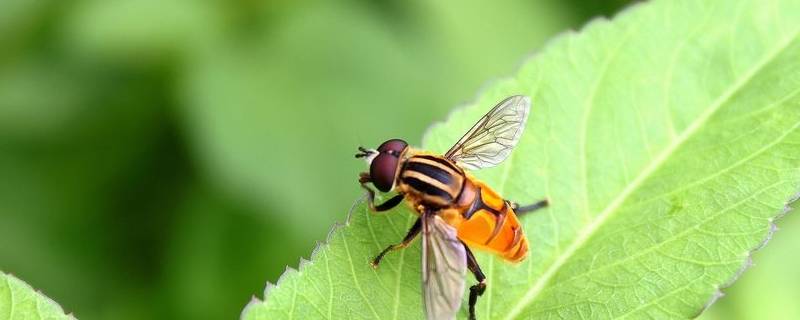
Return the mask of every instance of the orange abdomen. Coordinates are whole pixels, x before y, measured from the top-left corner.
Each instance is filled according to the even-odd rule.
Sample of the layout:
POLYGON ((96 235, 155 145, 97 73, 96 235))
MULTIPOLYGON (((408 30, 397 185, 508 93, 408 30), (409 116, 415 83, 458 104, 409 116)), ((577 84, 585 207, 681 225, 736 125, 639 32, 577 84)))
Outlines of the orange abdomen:
POLYGON ((469 246, 494 253, 511 262, 519 262, 525 258, 528 250, 528 244, 518 220, 510 204, 501 197, 492 189, 477 180, 471 181, 475 188, 476 194, 480 194, 480 197, 475 197, 467 213, 472 213, 458 225, 458 237, 469 246))

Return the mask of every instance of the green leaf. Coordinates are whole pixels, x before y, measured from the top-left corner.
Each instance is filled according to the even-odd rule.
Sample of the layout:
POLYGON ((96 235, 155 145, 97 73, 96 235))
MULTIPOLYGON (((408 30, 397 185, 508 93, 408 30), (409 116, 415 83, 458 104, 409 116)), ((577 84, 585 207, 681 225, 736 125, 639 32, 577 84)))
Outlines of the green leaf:
MULTIPOLYGON (((441 153, 495 103, 508 95, 522 93, 532 97, 533 108, 523 140, 502 166, 475 173, 509 199, 527 203, 547 196, 552 202, 549 209, 521 218, 532 249, 526 261, 514 266, 484 253, 477 257, 488 278, 488 290, 478 302, 477 312, 480 319, 547 318, 684 318, 698 316, 748 266, 752 252, 762 246, 774 230, 773 221, 787 210, 800 186, 800 37, 800 2, 796 1, 655 1, 630 8, 611 21, 595 20, 580 32, 567 34, 550 43, 544 51, 525 63, 517 75, 487 88, 473 104, 453 113, 447 121, 430 129, 422 146, 441 153)), ((367 261, 385 246, 399 241, 414 217, 403 209, 384 215, 370 215, 362 206, 313 253, 310 262, 301 262, 299 271, 288 270, 275 285, 268 285, 264 302, 254 299, 243 312, 243 319, 345 318, 352 319, 420 319, 421 313, 419 244, 389 256, 377 271, 370 268, 367 261)))
POLYGON ((698 319, 704 320, 768 319, 773 320, 789 320, 800 319, 800 306, 794 303, 798 294, 797 284, 800 283, 800 258, 797 254, 800 250, 800 233, 793 230, 800 230, 800 215, 792 213, 780 221, 780 229, 790 231, 778 233, 774 239, 770 240, 768 250, 758 251, 754 256, 754 264, 741 279, 737 281, 735 285, 725 291, 725 297, 717 302, 698 319))
POLYGON ((50 319, 75 319, 73 316, 65 314, 61 307, 55 302, 34 289, 29 285, 13 276, 0 272, 0 319, 19 320, 50 319))
POLYGON ((211 43, 216 43, 219 30, 223 30, 220 8, 210 3, 193 3, 182 1, 165 2, 150 0, 144 0, 131 2, 119 1, 105 1, 89 0, 76 5, 66 16, 63 26, 63 35, 73 51, 97 55, 95 58, 121 58, 133 62, 143 63, 139 60, 164 59, 179 56, 187 51, 205 48, 211 43))

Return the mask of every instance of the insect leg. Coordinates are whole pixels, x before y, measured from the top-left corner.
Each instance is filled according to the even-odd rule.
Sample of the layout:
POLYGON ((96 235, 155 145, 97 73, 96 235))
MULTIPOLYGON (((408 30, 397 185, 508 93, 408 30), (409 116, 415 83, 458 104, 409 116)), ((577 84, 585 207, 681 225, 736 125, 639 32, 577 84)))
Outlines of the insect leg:
POLYGON ((371 178, 370 174, 367 172, 361 172, 359 175, 359 183, 363 184, 368 183, 372 181, 371 178))
POLYGON ((377 255, 370 264, 373 268, 377 268, 382 258, 389 252, 405 248, 414 240, 421 230, 421 218, 418 218, 414 224, 409 230, 407 234, 404 238, 401 243, 392 245, 389 246, 377 255))
POLYGON ((549 204, 548 198, 537 202, 533 204, 524 206, 520 206, 518 203, 512 203, 512 208, 518 216, 535 211, 542 208, 547 207, 549 204))
POLYGON ((486 278, 476 260, 473 254, 467 245, 464 244, 465 250, 467 254, 467 266, 469 270, 473 273, 478 283, 470 287, 469 304, 469 320, 475 320, 475 306, 478 297, 482 295, 486 289, 486 278))
POLYGON ((369 207, 373 212, 380 212, 389 210, 398 205, 404 198, 403 194, 399 194, 379 205, 375 205, 374 200, 375 196, 375 192, 370 188, 363 183, 361 185, 363 189, 367 191, 368 195, 367 199, 369 207))
POLYGON ((378 212, 386 211, 391 209, 398 205, 403 199, 404 198, 402 194, 398 194, 385 202, 376 206, 372 201, 369 202, 371 210, 378 212))

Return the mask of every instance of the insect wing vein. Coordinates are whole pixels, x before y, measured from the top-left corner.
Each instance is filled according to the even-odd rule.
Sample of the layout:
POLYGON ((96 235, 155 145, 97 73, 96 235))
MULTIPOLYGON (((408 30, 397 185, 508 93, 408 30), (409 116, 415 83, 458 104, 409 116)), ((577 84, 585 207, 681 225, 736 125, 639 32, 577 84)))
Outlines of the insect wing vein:
POLYGON ((446 153, 445 157, 456 162, 463 167, 472 170, 496 166, 506 159, 521 137, 530 110, 530 98, 518 95, 509 97, 498 104, 483 117, 446 153))
POLYGON ((457 312, 460 307, 465 288, 464 277, 466 273, 466 252, 463 244, 457 239, 456 230, 435 214, 426 211, 423 217, 423 224, 422 269, 424 302, 427 319, 454 319, 457 312))

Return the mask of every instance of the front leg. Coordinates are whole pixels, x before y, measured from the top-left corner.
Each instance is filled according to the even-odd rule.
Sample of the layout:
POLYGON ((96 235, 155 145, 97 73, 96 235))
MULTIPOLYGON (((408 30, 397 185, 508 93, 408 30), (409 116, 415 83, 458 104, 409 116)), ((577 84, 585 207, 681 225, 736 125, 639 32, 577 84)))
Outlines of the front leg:
POLYGON ((363 189, 367 191, 368 195, 367 199, 370 210, 374 212, 380 212, 389 210, 393 208, 399 204, 403 200, 404 196, 402 193, 396 195, 390 199, 379 205, 375 205, 375 192, 370 187, 365 184, 369 182, 364 181, 364 174, 363 172, 359 180, 363 189))
POLYGON ((364 184, 372 182, 370 175, 368 172, 362 172, 360 173, 359 174, 359 183, 364 184))

